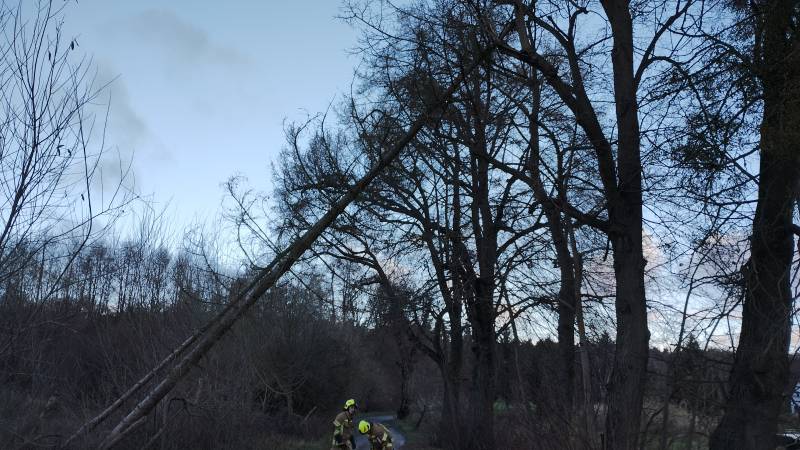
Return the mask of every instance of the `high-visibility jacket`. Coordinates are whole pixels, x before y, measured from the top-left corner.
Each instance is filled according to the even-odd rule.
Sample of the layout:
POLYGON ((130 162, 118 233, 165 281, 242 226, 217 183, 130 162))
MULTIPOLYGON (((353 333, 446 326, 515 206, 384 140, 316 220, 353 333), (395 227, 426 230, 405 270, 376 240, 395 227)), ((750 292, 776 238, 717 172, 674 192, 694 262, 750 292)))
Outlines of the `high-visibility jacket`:
POLYGON ((334 428, 332 447, 334 449, 348 448, 352 446, 351 442, 350 442, 353 435, 354 427, 353 418, 348 411, 343 411, 335 417, 333 422, 334 428))
POLYGON ((393 447, 391 435, 387 427, 379 423, 372 423, 367 434, 372 450, 391 450, 395 447, 393 447))

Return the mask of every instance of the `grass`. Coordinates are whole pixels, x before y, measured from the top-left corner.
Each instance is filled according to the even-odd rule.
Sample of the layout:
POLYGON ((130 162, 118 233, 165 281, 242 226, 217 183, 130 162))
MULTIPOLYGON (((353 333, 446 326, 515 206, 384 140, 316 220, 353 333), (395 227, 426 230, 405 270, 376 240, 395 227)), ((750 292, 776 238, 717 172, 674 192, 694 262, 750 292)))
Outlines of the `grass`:
MULTIPOLYGON (((398 420, 394 421, 394 425, 402 432, 406 439, 406 443, 403 450, 439 450, 441 449, 430 444, 431 436, 429 431, 432 427, 424 422, 421 424, 419 429, 414 428, 419 418, 413 414, 403 420, 398 420)), ((426 419, 433 416, 427 414, 426 419)))
POLYGON ((266 450, 268 449, 283 450, 313 450, 326 449, 330 447, 330 439, 326 437, 313 440, 301 438, 294 436, 285 436, 275 435, 253 447, 254 448, 266 450))

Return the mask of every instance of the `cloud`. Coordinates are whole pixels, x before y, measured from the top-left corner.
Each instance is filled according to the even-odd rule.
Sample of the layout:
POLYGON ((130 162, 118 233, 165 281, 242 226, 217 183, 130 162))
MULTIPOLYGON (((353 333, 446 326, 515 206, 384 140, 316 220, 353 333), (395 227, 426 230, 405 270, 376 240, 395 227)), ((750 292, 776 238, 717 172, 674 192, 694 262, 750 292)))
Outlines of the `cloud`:
POLYGON ((101 85, 109 84, 102 96, 106 98, 110 107, 109 127, 115 139, 125 143, 125 147, 135 148, 142 144, 147 138, 150 132, 144 118, 138 114, 131 102, 131 98, 124 78, 108 61, 100 61, 98 65, 98 80, 101 85))
POLYGON ((207 64, 229 66, 247 65, 248 60, 243 54, 235 49, 217 44, 212 41, 206 31, 180 18, 172 11, 158 9, 145 11, 111 26, 119 27, 114 32, 122 31, 136 36, 138 42, 163 53, 172 68, 182 71, 191 69, 198 64, 207 64))
POLYGON ((135 190, 137 166, 136 162, 142 156, 161 162, 173 162, 173 155, 161 142, 148 124, 146 118, 137 110, 132 99, 125 75, 106 59, 100 59, 97 64, 96 86, 104 86, 92 111, 95 116, 96 124, 93 128, 93 138, 95 145, 99 146, 101 142, 105 142, 99 166, 100 177, 98 181, 102 183, 103 191, 115 190, 121 182, 130 192, 135 190), (108 121, 104 123, 106 119, 106 108, 108 108, 108 121), (147 150, 142 155, 141 150, 147 150))

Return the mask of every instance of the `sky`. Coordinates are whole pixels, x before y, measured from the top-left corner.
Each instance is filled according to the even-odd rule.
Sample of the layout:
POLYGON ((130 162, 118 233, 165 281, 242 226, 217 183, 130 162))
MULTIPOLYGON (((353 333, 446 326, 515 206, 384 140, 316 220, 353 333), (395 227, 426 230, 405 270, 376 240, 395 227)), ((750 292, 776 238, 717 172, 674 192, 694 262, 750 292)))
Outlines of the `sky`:
MULTIPOLYGON (((76 38, 80 49, 93 60, 98 86, 113 80, 98 100, 111 101, 106 140, 113 151, 107 155, 131 161, 136 192, 151 200, 153 209, 159 210, 168 204, 167 216, 178 231, 197 222, 212 220, 219 209, 224 193, 221 184, 233 175, 244 175, 254 189, 270 190, 271 167, 284 143, 284 121, 302 120, 309 115, 324 110, 343 93, 349 92, 358 57, 349 53, 356 42, 356 31, 335 16, 341 11, 337 0, 315 0, 299 2, 259 1, 163 1, 79 0, 65 8, 64 35, 76 38)), ((106 171, 113 171, 119 164, 109 163, 106 171)))

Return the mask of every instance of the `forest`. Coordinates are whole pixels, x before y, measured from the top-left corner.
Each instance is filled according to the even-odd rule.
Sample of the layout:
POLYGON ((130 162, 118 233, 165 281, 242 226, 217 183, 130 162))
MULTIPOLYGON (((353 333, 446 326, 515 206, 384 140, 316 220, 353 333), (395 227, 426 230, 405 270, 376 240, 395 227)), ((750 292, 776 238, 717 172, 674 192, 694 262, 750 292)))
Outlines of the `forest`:
POLYGON ((218 223, 169 234, 169 216, 126 184, 132 163, 117 158, 106 136, 108 84, 96 82, 96 63, 63 27, 70 1, 40 0, 0 5, 0 435, 0 449, 328 449, 345 400, 356 399, 355 420, 385 421, 399 449, 663 450, 800 448, 800 329, 795 302, 800 285, 800 0, 345 0, 337 18, 356 30, 358 65, 349 92, 305 120, 285 122, 280 154, 264 174, 273 188, 263 191, 239 174, 224 174, 218 223))

